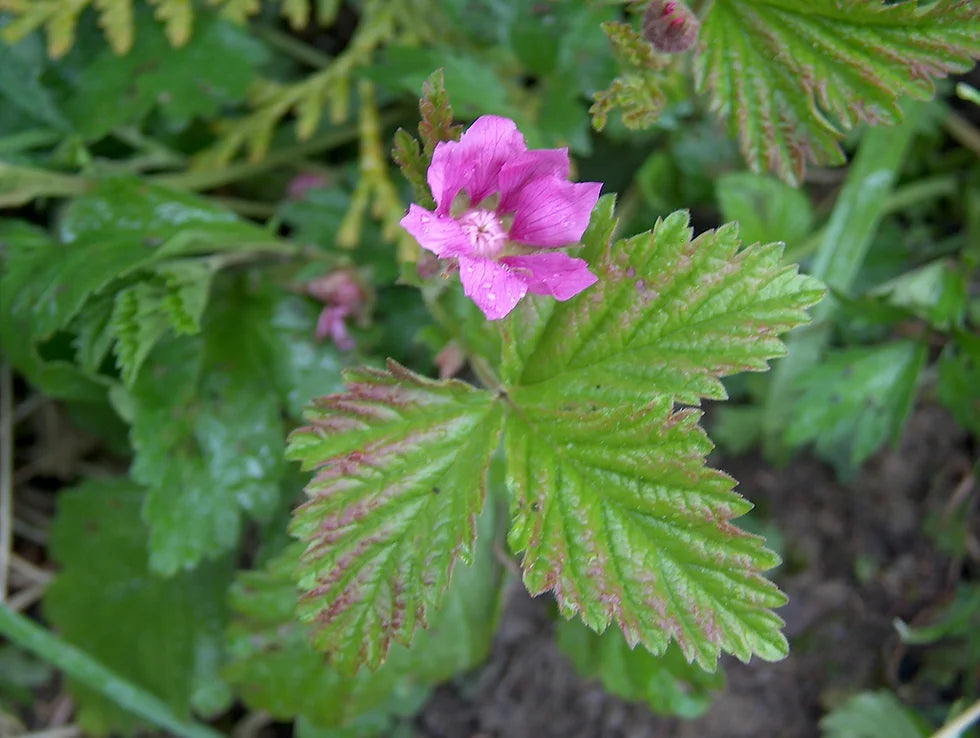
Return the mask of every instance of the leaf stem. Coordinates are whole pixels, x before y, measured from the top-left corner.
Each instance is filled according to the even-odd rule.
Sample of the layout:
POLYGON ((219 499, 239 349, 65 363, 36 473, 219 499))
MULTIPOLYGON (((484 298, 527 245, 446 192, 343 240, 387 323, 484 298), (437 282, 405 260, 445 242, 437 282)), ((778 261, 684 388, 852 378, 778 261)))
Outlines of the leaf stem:
POLYGON ((931 736, 934 738, 959 738, 960 735, 980 718, 980 700, 977 701, 931 736))
POLYGON ((183 738, 221 738, 221 734, 205 725, 178 717, 169 706, 158 697, 133 684, 81 650, 26 617, 0 605, 0 633, 22 647, 34 653, 74 679, 101 693, 127 710, 157 726, 183 738))

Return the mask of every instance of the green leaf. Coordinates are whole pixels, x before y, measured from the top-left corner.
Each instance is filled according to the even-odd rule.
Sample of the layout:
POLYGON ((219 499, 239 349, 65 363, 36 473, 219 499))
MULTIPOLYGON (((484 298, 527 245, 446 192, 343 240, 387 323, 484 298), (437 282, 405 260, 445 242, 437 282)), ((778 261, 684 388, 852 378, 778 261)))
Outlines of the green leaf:
POLYGON ((425 630, 418 633, 410 648, 393 644, 385 662, 375 671, 363 669, 350 678, 330 666, 326 655, 314 650, 310 642, 311 628, 295 619, 297 591, 292 577, 303 548, 301 544, 294 544, 262 570, 242 573, 232 590, 231 606, 235 614, 229 632, 230 662, 223 673, 252 709, 264 710, 277 719, 288 720, 298 716, 318 727, 360 726, 363 735, 374 725, 379 735, 387 735, 388 715, 415 711, 428 692, 428 687, 479 664, 488 655, 499 609, 501 571, 493 556, 493 535, 496 517, 491 505, 478 522, 481 534, 472 565, 457 567, 443 605, 425 630))
MULTIPOLYGON (((87 400, 99 400, 105 398, 105 384, 81 369, 72 362, 69 355, 52 356, 49 352, 43 359, 38 351, 36 331, 40 322, 34 312, 35 305, 51 306, 38 301, 47 289, 47 279, 56 269, 62 252, 44 230, 25 222, 11 219, 0 221, 0 253, 3 257, 3 273, 0 279, 0 345, 5 355, 15 367, 36 385, 54 397, 87 400)), ((52 297, 61 297, 61 292, 55 292, 52 297)))
POLYGON ((925 319, 941 331, 962 325, 966 309, 967 291, 967 273, 948 260, 940 259, 907 272, 876 287, 868 294, 885 296, 890 304, 904 308, 925 319))
POLYGON ((53 126, 61 131, 71 129, 68 122, 48 88, 43 85, 40 78, 45 68, 44 53, 38 40, 34 38, 15 45, 0 44, 0 95, 6 104, 15 106, 36 121, 53 126))
POLYGON ((200 322, 206 303, 214 266, 211 262, 187 259, 163 263, 155 268, 154 273, 159 278, 139 282, 117 293, 107 332, 116 338, 115 350, 124 383, 131 385, 152 348, 171 328, 177 335, 199 333, 200 322))
POLYGON ((975 334, 963 332, 956 335, 957 340, 945 348, 938 362, 939 379, 938 384, 938 393, 941 401, 953 415, 959 424, 980 436, 980 339, 975 334))
POLYGON ((189 43, 177 49, 172 47, 162 28, 144 12, 137 16, 137 42, 123 57, 106 48, 92 61, 81 68, 73 92, 65 102, 66 115, 87 139, 99 139, 116 127, 139 122, 154 109, 158 109, 172 127, 182 128, 194 117, 214 117, 224 106, 243 100, 260 67, 269 58, 265 47, 233 24, 208 16, 199 16, 196 31, 189 43))
POLYGON ((385 659, 393 639, 407 645, 417 626, 425 624, 444 596, 455 560, 472 556, 476 517, 484 503, 486 470, 502 429, 502 409, 494 395, 455 381, 433 383, 390 361, 387 372, 365 369, 348 372, 348 392, 318 399, 306 414, 312 424, 291 434, 288 456, 319 472, 306 489, 310 499, 295 514, 291 531, 308 544, 300 563, 299 582, 304 594, 298 607, 302 619, 313 623, 316 646, 330 651, 333 665, 348 674, 364 662, 374 669, 385 659))
MULTIPOLYGON (((64 638, 125 678, 164 699, 179 715, 188 716, 192 707, 207 713, 224 708, 231 695, 218 677, 225 615, 224 594, 231 575, 229 561, 219 562, 170 579, 159 579, 150 571, 146 549, 146 531, 140 519, 143 491, 126 479, 91 480, 59 496, 59 510, 51 531, 51 551, 63 568, 45 592, 44 613, 64 638)), ((70 689, 80 704, 79 723, 87 733, 130 732, 138 726, 136 719, 102 696, 73 682, 70 689)))
POLYGON ((139 373, 125 402, 132 407, 131 438, 136 454, 131 474, 149 489, 143 515, 150 529, 149 545, 153 570, 167 575, 197 565, 202 559, 220 556, 238 543, 245 514, 260 521, 272 513, 278 500, 284 432, 279 397, 269 390, 274 381, 274 346, 264 340, 272 308, 262 299, 252 299, 237 290, 228 290, 219 304, 236 304, 236 310, 216 309, 208 314, 202 336, 164 341, 151 353, 152 371, 139 373))
POLYGON ((571 659, 577 671, 586 678, 598 678, 606 691, 629 701, 643 702, 656 713, 691 719, 698 717, 710 706, 713 692, 722 688, 725 680, 722 672, 709 673, 687 662, 678 648, 671 646, 662 656, 655 656, 643 649, 632 649, 619 631, 609 630, 599 635, 575 621, 560 621, 557 627, 557 641, 559 649, 571 659))
POLYGON ((566 618, 577 612, 585 623, 600 632, 616 621, 631 646, 639 642, 654 653, 663 653, 673 639, 686 657, 712 671, 722 648, 746 661, 753 653, 770 660, 784 656, 787 646, 779 630, 782 621, 767 609, 781 605, 785 598, 761 573, 779 563, 758 537, 743 533, 730 522, 752 507, 733 491, 730 478, 704 466, 711 444, 697 424, 700 414, 694 409, 675 409, 675 403, 697 404, 701 397, 724 398, 720 377, 744 370, 765 370, 767 361, 784 350, 777 334, 807 320, 804 308, 821 298, 821 286, 781 263, 779 245, 755 245, 740 250, 735 228, 730 225, 692 239, 686 213, 676 213, 657 223, 653 231, 611 244, 613 198, 601 199, 583 239, 585 256, 600 282, 568 303, 526 299, 503 325, 503 376, 514 411, 508 416, 505 433, 513 522, 508 541, 523 556, 524 581, 532 595, 552 590, 566 618))
POLYGON ((927 345, 916 341, 906 340, 869 348, 857 347, 828 353, 822 362, 800 378, 802 393, 785 434, 787 444, 798 445, 813 441, 821 456, 834 463, 840 474, 850 474, 887 440, 897 441, 914 399, 917 381, 928 356, 927 345))
POLYGON ((766 371, 767 360, 785 353, 777 335, 808 320, 804 308, 818 301, 824 292, 817 281, 798 274, 795 267, 782 265, 780 244, 754 245, 740 250, 737 228, 730 224, 692 239, 687 212, 677 212, 657 222, 653 231, 611 243, 612 197, 602 198, 583 241, 587 246, 582 254, 600 281, 576 299, 556 305, 539 299, 525 300, 504 325, 505 349, 504 379, 533 391, 535 402, 559 406, 567 400, 597 398, 604 403, 618 402, 640 404, 669 396, 685 404, 698 405, 700 398, 725 399, 720 378, 740 371, 766 371))
POLYGON ((814 224, 814 217, 809 199, 806 194, 776 179, 747 172, 725 174, 716 183, 716 193, 724 221, 738 221, 741 239, 747 243, 764 243, 780 241, 793 245, 798 243, 811 232, 814 224))
POLYGON ((820 720, 822 738, 924 738, 930 732, 911 710, 904 706, 892 692, 882 690, 877 692, 863 692, 855 695, 820 720))
POLYGON ((712 109, 723 119, 729 119, 732 132, 738 136, 743 154, 753 170, 772 169, 792 184, 801 180, 806 161, 822 164, 840 164, 844 159, 838 140, 844 133, 862 121, 872 124, 895 123, 903 117, 898 102, 903 95, 924 100, 934 95, 933 78, 968 70, 980 53, 980 7, 969 0, 940 0, 931 3, 905 2, 888 4, 874 0, 715 0, 702 24, 696 70, 699 88, 710 92, 712 109))
POLYGON ((521 411, 509 415, 505 438, 513 521, 509 539, 512 549, 523 554, 524 581, 532 596, 552 590, 565 617, 578 613, 586 624, 600 632, 615 621, 631 646, 639 642, 656 655, 664 652, 673 639, 686 656, 712 671, 722 648, 746 662, 754 652, 768 661, 784 657, 788 646, 779 631, 782 621, 767 609, 785 604, 785 597, 760 573, 778 564, 778 557, 763 548, 763 539, 742 532, 728 521, 747 512, 752 506, 732 490, 733 482, 726 475, 703 465, 712 444, 696 424, 701 414, 692 409, 673 411, 669 395, 645 405, 592 400, 588 407, 570 403, 564 407, 531 401, 532 390, 522 388, 509 394, 521 411))

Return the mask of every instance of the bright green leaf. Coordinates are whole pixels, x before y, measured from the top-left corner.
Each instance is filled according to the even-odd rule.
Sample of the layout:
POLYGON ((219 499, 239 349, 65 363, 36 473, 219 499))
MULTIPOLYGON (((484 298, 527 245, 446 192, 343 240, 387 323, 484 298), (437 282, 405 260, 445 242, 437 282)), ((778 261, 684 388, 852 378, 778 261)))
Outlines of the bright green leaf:
POLYGON ((509 415, 505 438, 509 482, 513 495, 510 546, 523 555, 524 582, 533 595, 552 590, 565 617, 578 613, 586 624, 600 632, 615 621, 631 646, 639 642, 658 655, 674 640, 686 656, 712 671, 722 648, 746 662, 754 652, 768 661, 786 656, 787 644, 779 630, 783 622, 768 609, 785 604, 785 597, 761 573, 778 564, 778 557, 764 549, 762 539, 740 531, 729 521, 747 512, 752 506, 732 490, 732 479, 703 465, 712 445, 697 424, 700 413, 692 409, 673 411, 669 395, 645 405, 594 400, 586 406, 570 402, 564 406, 532 402, 533 390, 520 388, 509 393, 520 410, 509 415))
POLYGON ((235 614, 229 633, 231 661, 223 673, 251 708, 264 710, 280 720, 298 716, 318 727, 360 726, 363 736, 370 725, 380 723, 377 734, 384 735, 390 712, 402 712, 405 704, 413 711, 431 686, 480 663, 488 654, 497 618, 501 572, 492 551, 496 515, 489 508, 479 522, 481 535, 471 566, 457 566, 443 605, 425 630, 418 633, 410 648, 393 644, 386 660, 376 671, 363 669, 350 678, 328 665, 328 656, 315 650, 309 642, 311 628, 295 619, 297 591, 292 577, 303 547, 297 542, 262 570, 242 573, 232 591, 231 605, 235 614))
POLYGON ((642 404, 668 395, 685 404, 699 404, 700 398, 723 399, 726 395, 719 378, 739 372, 767 370, 767 360, 785 353, 777 335, 808 320, 804 309, 819 300, 824 291, 817 282, 782 264, 780 244, 754 245, 740 250, 737 229, 730 225, 704 233, 692 240, 686 212, 677 212, 658 222, 651 232, 610 243, 612 198, 602 199, 583 240, 587 248, 582 252, 600 281, 574 300, 559 304, 533 299, 524 301, 504 327, 507 343, 503 378, 533 391, 535 402, 557 406, 569 399, 642 404))
POLYGON ((504 325, 503 375, 514 411, 508 417, 505 433, 513 523, 509 538, 512 548, 523 555, 524 581, 532 595, 552 590, 564 615, 579 614, 585 623, 600 632, 615 621, 628 641, 660 654, 675 640, 686 657, 713 671, 722 649, 746 661, 753 653, 770 660, 786 655, 780 619, 768 609, 784 603, 784 597, 761 573, 779 563, 759 538, 742 532, 730 522, 752 507, 733 491, 730 478, 704 465, 712 445, 698 425, 698 411, 675 408, 675 403, 697 404, 701 397, 724 398, 720 377, 743 370, 762 370, 784 350, 777 334, 807 320, 804 309, 822 296, 820 284, 781 264, 779 245, 755 245, 740 250, 735 227, 727 226, 692 240, 686 213, 676 213, 657 223, 653 231, 611 244, 613 199, 602 198, 583 238, 584 254, 600 281, 579 297, 564 303, 526 299, 504 325))
MULTIPOLYGON (((224 599, 231 572, 227 560, 167 579, 158 578, 150 571, 146 548, 146 530, 140 519, 143 491, 126 479, 91 480, 59 497, 59 511, 51 530, 52 553, 63 567, 45 594, 44 613, 63 637, 132 682, 163 698, 181 715, 188 716, 192 706, 205 711, 225 708, 230 695, 219 678, 225 611, 224 599)), ((88 732, 132 731, 138 724, 135 718, 98 693, 76 684, 71 688, 80 706, 79 723, 88 732)))
POLYGON ((314 639, 319 648, 330 651, 333 665, 347 674, 364 662, 374 669, 384 660, 393 640, 408 644, 417 626, 424 625, 442 600, 456 559, 469 559, 473 551, 476 517, 484 503, 486 468, 498 441, 502 419, 501 405, 492 394, 455 381, 433 383, 390 361, 387 372, 363 369, 348 373, 348 392, 318 399, 307 413, 310 425, 292 433, 288 455, 318 473, 306 489, 310 500, 295 513, 291 531, 308 544, 299 568, 299 584, 304 593, 299 606, 300 617, 314 624, 314 639))
POLYGON ((803 393, 798 401, 785 435, 787 444, 799 445, 813 440, 819 453, 834 464, 842 475, 851 473, 887 440, 897 441, 913 402, 918 378, 926 362, 928 351, 924 343, 907 340, 868 348, 858 347, 828 353, 822 363, 809 370, 800 380, 803 393))
POLYGON ((968 70, 980 53, 980 6, 968 0, 940 0, 930 3, 907 2, 887 4, 876 0, 714 0, 702 24, 696 72, 700 89, 709 91, 713 110, 722 118, 729 119, 732 132, 738 135, 742 151, 753 170, 773 169, 789 183, 801 180, 805 163, 838 164, 844 160, 838 139, 861 121, 873 124, 894 123, 902 118, 898 101, 903 95, 925 100, 934 94, 933 78, 968 70))
POLYGON ((664 654, 655 657, 644 649, 631 648, 618 630, 608 630, 602 634, 596 634, 577 621, 560 621, 557 627, 557 641, 559 649, 570 658, 580 674, 588 678, 598 678, 606 691, 627 700, 646 703, 653 712, 690 719, 698 717, 710 706, 713 692, 724 687, 724 677, 721 671, 711 673, 687 662, 680 650, 675 646, 670 646, 664 654))

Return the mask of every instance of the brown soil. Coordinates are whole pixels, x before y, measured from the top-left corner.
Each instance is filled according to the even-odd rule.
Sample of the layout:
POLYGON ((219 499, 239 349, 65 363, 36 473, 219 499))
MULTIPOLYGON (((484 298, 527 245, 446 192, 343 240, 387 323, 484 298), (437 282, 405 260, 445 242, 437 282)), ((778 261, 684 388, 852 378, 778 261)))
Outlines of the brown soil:
POLYGON ((892 621, 928 622, 951 597, 958 580, 977 575, 976 562, 950 559, 922 531, 925 518, 950 512, 957 498, 969 493, 971 461, 970 440, 942 409, 925 406, 910 421, 899 449, 881 452, 848 484, 838 482, 829 468, 811 457, 800 457, 784 469, 774 469, 753 455, 713 461, 740 481, 740 489, 783 535, 784 564, 775 576, 791 601, 781 612, 791 644, 791 656, 779 663, 725 661, 728 685, 701 719, 686 722, 652 715, 647 708, 606 695, 598 683, 579 678, 553 642, 548 602, 530 599, 519 586, 513 587, 488 665, 439 689, 416 721, 418 735, 428 738, 661 738, 798 738, 819 736, 818 721, 827 708, 858 690, 885 686, 896 690, 908 703, 926 708, 947 697, 916 677, 916 653, 901 645, 892 621))

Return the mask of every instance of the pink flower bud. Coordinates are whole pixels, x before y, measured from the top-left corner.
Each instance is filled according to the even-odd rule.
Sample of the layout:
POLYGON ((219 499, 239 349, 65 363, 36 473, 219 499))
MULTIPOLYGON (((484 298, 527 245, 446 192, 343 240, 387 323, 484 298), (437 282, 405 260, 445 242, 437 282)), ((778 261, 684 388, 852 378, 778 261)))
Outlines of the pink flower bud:
POLYGON ((700 23, 697 17, 682 0, 651 0, 644 13, 643 26, 644 35, 657 51, 664 53, 680 53, 690 50, 696 42, 700 28, 700 23))

